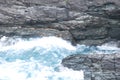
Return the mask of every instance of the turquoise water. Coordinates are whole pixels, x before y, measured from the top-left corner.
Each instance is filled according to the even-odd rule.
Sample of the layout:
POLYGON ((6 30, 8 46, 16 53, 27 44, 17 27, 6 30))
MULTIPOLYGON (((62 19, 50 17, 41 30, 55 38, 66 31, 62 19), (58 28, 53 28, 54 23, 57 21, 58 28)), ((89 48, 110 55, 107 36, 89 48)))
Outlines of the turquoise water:
POLYGON ((88 46, 82 45, 72 46, 71 43, 68 42, 60 38, 56 37, 50 37, 36 38, 22 39, 17 37, 11 38, 6 37, 2 37, 0 40, 0 80, 84 80, 84 73, 81 69, 81 71, 74 71, 74 70, 63 67, 61 64, 62 59, 72 54, 83 54, 102 53, 113 53, 119 51, 120 49, 115 46, 111 46, 108 44, 101 46, 93 47, 95 46, 88 46))

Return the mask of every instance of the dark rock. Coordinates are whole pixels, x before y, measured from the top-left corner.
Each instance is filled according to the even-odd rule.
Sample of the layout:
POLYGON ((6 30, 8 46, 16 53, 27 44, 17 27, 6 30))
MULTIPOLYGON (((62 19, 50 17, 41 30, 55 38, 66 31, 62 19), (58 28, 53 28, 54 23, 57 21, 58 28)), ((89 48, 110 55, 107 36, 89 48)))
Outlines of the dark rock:
POLYGON ((114 28, 113 26, 113 28, 109 30, 109 35, 111 38, 120 40, 120 28, 114 28))
POLYGON ((67 19, 67 17, 66 13, 65 8, 58 8, 54 6, 53 7, 49 6, 42 6, 28 7, 28 8, 24 6, 16 6, 14 5, 10 7, 0 7, 1 13, 1 15, 4 15, 2 16, 0 16, 4 19, 1 19, 1 23, 5 24, 9 23, 7 24, 22 24, 26 23, 30 24, 43 23, 47 24, 48 23, 53 22, 57 20, 62 20, 67 19), (5 16, 4 18, 3 16, 5 16), (4 20, 5 19, 7 20, 4 20), (5 21, 2 21, 3 20, 5 21))
MULTIPOLYGON (((100 0, 102 1, 98 1, 96 4, 88 5, 88 10, 86 12, 89 14, 96 16, 106 17, 107 18, 120 20, 119 16, 120 18, 120 16, 119 12, 120 14, 120 10, 119 6, 120 8, 119 4, 120 4, 118 0, 110 1, 112 0, 105 0, 107 1, 100 0)), ((93 2, 94 4, 94 1, 93 2)))
POLYGON ((72 42, 73 38, 72 40, 72 35, 68 32, 70 31, 61 31, 54 29, 46 28, 48 29, 40 28, 24 28, 20 26, 18 27, 1 27, 0 32, 2 35, 2 36, 6 36, 10 37, 15 36, 20 36, 25 38, 26 36, 26 38, 33 37, 38 37, 51 36, 55 36, 60 37, 64 39, 72 42))
POLYGON ((118 47, 120 47, 120 41, 118 41, 118 47))
POLYGON ((1 29, 0 32, 0 36, 16 36, 16 35, 24 37, 33 37, 37 36, 41 37, 41 35, 46 36, 56 36, 61 35, 59 36, 63 38, 72 41, 76 44, 96 45, 99 45, 105 42, 113 39, 120 40, 119 36, 120 29, 119 31, 120 22, 120 18, 119 20, 120 14, 120 4, 119 0, 0 0, 0 25, 1 29))
POLYGON ((100 39, 96 40, 92 39, 80 40, 77 41, 78 44, 82 44, 91 46, 95 45, 93 46, 101 45, 109 41, 109 38, 104 38, 106 39, 100 39))
POLYGON ((79 40, 88 39, 95 39, 93 40, 100 39, 104 39, 106 37, 107 33, 106 29, 104 28, 93 28, 95 29, 90 28, 92 29, 80 30, 82 29, 71 30, 72 35, 76 38, 75 39, 79 40))
POLYGON ((63 59, 62 62, 63 66, 76 70, 83 70, 85 75, 85 80, 93 80, 94 77, 94 80, 118 80, 120 77, 119 78, 120 74, 120 54, 74 54, 76 55, 71 55, 63 59))

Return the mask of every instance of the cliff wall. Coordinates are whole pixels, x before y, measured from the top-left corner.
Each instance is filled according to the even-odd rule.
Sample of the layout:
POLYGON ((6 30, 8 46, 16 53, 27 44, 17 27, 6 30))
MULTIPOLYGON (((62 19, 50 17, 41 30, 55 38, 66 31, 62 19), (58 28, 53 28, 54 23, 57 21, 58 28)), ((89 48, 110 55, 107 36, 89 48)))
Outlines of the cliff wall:
POLYGON ((14 36, 29 37, 33 37, 52 36, 57 36, 70 41, 73 43, 78 44, 97 45, 99 45, 110 40, 120 40, 120 1, 118 0, 0 0, 0 36, 14 36))

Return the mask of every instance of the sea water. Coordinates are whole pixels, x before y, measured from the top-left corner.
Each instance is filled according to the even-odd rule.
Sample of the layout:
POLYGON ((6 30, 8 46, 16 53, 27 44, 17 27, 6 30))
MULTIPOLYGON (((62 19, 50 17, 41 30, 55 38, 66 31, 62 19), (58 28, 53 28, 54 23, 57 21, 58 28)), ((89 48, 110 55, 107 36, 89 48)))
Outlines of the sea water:
POLYGON ((5 36, 0 39, 0 80, 84 80, 84 71, 80 70, 81 71, 75 71, 62 66, 61 63, 62 59, 72 54, 84 54, 103 53, 113 53, 119 51, 120 51, 120 49, 115 46, 109 46, 106 44, 102 46, 96 46, 98 47, 92 46, 79 45, 75 46, 71 45, 71 43, 60 38, 52 36, 50 37, 34 38, 22 39, 24 38, 14 37, 10 38, 5 36))

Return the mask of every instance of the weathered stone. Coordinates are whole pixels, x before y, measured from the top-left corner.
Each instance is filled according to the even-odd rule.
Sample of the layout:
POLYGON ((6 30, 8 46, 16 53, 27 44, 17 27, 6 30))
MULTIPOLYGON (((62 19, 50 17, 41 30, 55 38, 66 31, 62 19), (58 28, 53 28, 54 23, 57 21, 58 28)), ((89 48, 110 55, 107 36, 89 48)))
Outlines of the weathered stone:
MULTIPOLYGON (((49 35, 47 36, 50 36, 54 34, 51 30, 51 29, 56 32, 56 29, 59 33, 60 36, 64 31, 66 35, 63 37, 67 39, 73 39, 70 41, 74 41, 74 43, 79 44, 95 45, 99 45, 107 41, 108 39, 111 40, 113 39, 120 40, 119 36, 120 29, 119 31, 120 22, 120 18, 119 20, 120 14, 119 15, 120 9, 120 4, 119 0, 72 0, 0 0, 0 27, 1 25, 0 35, 3 36, 3 35, 12 36, 17 35, 22 36, 24 35, 33 37, 36 36, 40 36, 39 31, 36 31, 36 29, 41 30, 43 30, 42 32, 44 33, 43 28, 49 32, 49 35), (35 29, 36 32, 35 33, 33 29, 35 29), (4 31, 3 29, 4 27, 4 31)), ((45 36, 47 34, 46 32, 45 36)))
MULTIPOLYGON (((53 36, 62 37, 63 39, 68 40, 75 43, 76 44, 95 45, 99 45, 104 43, 113 39, 118 43, 118 46, 120 46, 120 42, 117 40, 120 40, 120 1, 118 0, 0 0, 0 37, 5 36, 10 36, 8 37, 14 36, 27 37, 34 37, 53 36)), ((120 80, 120 55, 118 54, 104 54, 84 55, 80 54, 82 55, 73 55, 63 59, 62 64, 67 67, 75 70, 79 70, 83 69, 85 72, 85 80, 120 80)))
POLYGON ((120 77, 120 55, 119 53, 117 54, 79 54, 71 55, 63 59, 62 62, 63 66, 76 70, 83 70, 85 75, 85 80, 118 80, 120 77))
POLYGON ((2 10, 1 15, 6 16, 2 18, 4 19, 0 19, 3 20, 5 19, 10 21, 5 22, 7 21, 0 21, 4 23, 3 24, 11 23, 12 24, 22 24, 26 23, 31 24, 41 23, 45 23, 49 22, 48 23, 58 20, 62 20, 67 19, 67 17, 66 13, 65 8, 58 8, 54 6, 55 7, 45 6, 41 6, 29 7, 29 8, 22 6, 16 6, 14 5, 10 7, 0 7, 1 12, 2 10), (11 22, 10 20, 11 18, 11 22))
POLYGON ((109 41, 109 38, 104 38, 106 39, 97 39, 99 40, 95 39, 97 40, 90 39, 80 40, 76 41, 76 43, 81 44, 92 46, 92 45, 96 46, 97 45, 101 45, 109 41))
POLYGON ((3 36, 9 36, 7 37, 15 36, 28 37, 26 38, 31 37, 40 37, 49 36, 53 36, 60 37, 64 39, 72 42, 73 41, 72 36, 69 32, 70 31, 61 31, 54 29, 46 28, 48 29, 40 28, 34 28, 28 27, 30 28, 24 28, 20 26, 16 27, 1 27, 0 32, 2 35, 3 36))
POLYGON ((114 28, 113 26, 113 28, 109 30, 109 36, 112 38, 120 40, 120 28, 114 28))
POLYGON ((71 30, 72 35, 76 38, 75 39, 79 40, 88 39, 95 39, 93 40, 98 39, 104 39, 106 37, 107 33, 106 29, 104 28, 98 28, 96 29, 95 27, 94 29, 90 29, 82 30, 81 29, 71 30))
MULTIPOLYGON (((93 5, 89 5, 88 8, 87 13, 92 15, 106 17, 106 18, 115 19, 120 20, 119 18, 120 16, 119 12, 120 14, 120 7, 119 9, 120 6, 117 4, 120 4, 118 0, 112 1, 108 1, 110 0, 103 2, 101 3, 103 4, 93 5)), ((99 1, 98 0, 98 2, 99 2, 99 1)))

